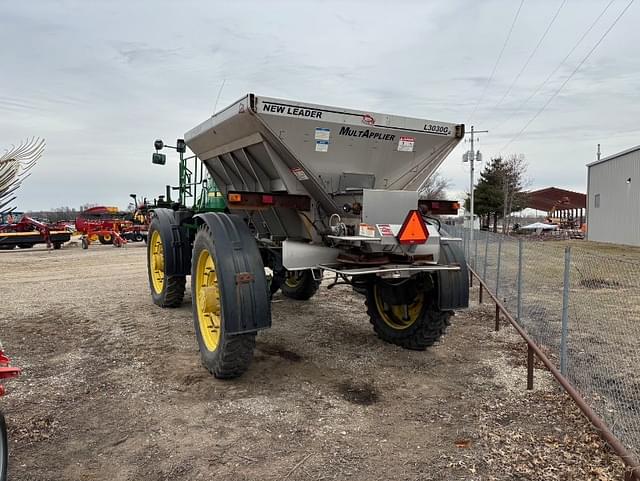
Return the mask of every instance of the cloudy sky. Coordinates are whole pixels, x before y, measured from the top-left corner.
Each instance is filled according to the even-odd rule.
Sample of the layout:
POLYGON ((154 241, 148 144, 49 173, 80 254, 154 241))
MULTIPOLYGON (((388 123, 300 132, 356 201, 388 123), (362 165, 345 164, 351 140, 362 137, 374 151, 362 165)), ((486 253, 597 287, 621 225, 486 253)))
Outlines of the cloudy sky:
MULTIPOLYGON (((481 136, 479 147, 486 159, 499 154, 523 153, 527 158, 532 187, 556 186, 585 191, 586 164, 594 159, 597 142, 606 156, 640 143, 640 2, 633 3, 613 29, 556 96, 519 137, 509 143, 557 91, 631 0, 525 0, 499 63, 499 56, 521 0, 382 1, 158 1, 4 1, 0 2, 0 66, 0 149, 31 135, 47 138, 46 153, 20 192, 19 208, 25 210, 78 205, 88 202, 126 207, 129 192, 152 196, 159 193, 165 184, 175 182, 177 166, 152 166, 150 158, 154 138, 173 140, 212 114, 221 87, 219 109, 249 92, 270 96, 467 124, 491 131, 481 136), (599 21, 585 37, 585 32, 600 15, 599 21), (565 63, 560 63, 584 36, 565 63)), ((466 146, 460 145, 439 171, 453 182, 453 195, 468 189, 469 166, 460 161, 466 146)))

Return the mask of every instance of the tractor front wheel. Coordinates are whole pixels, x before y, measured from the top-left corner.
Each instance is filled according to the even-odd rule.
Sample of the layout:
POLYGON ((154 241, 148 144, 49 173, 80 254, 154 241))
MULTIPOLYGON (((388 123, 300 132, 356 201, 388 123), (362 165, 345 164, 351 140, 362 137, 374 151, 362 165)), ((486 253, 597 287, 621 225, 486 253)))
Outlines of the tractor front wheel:
POLYGON ((216 378, 234 378, 239 376, 247 370, 252 360, 256 336, 256 332, 228 335, 225 329, 225 313, 223 307, 223 295, 235 296, 235 292, 224 292, 222 278, 226 275, 219 270, 223 264, 214 246, 214 238, 209 228, 205 224, 197 233, 193 246, 191 279, 192 287, 194 326, 203 364, 216 378))
POLYGON ((440 311, 434 304, 434 290, 430 288, 430 284, 423 279, 415 278, 395 283, 387 282, 380 280, 371 283, 367 288, 366 299, 367 312, 376 334, 384 341, 395 344, 407 349, 418 350, 423 350, 437 342, 444 334, 450 322, 452 311, 440 311))
POLYGON ((150 241, 147 245, 147 262, 149 283, 153 302, 160 307, 178 307, 182 304, 184 296, 186 281, 186 276, 167 276, 165 270, 165 264, 164 245, 158 220, 154 219, 151 224, 149 230, 149 235, 150 241))
MULTIPOLYGON (((321 281, 315 279, 313 270, 303 270, 299 271, 287 271, 285 279, 280 288, 284 296, 297 300, 307 300, 314 296, 319 288, 321 281)), ((316 270, 317 277, 319 278, 320 276, 316 270)))

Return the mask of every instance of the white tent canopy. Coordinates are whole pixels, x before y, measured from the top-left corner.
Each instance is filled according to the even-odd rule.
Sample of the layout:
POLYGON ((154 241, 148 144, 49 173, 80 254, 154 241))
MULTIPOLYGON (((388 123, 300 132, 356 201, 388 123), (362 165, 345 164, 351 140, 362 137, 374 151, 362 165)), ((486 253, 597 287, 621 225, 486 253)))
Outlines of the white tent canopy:
POLYGON ((554 230, 559 229, 557 225, 541 223, 542 222, 537 222, 521 227, 520 228, 520 229, 531 230, 554 230))

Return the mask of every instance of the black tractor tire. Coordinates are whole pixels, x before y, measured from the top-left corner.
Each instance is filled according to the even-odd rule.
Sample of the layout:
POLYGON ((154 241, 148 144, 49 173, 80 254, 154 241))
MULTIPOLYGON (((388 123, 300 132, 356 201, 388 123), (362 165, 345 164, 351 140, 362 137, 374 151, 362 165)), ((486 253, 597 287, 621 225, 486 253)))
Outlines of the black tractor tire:
MULTIPOLYGON (((224 275, 218 271, 218 266, 222 265, 215 248, 215 241, 208 225, 203 225, 196 235, 193 246, 191 279, 192 279, 193 312, 194 326, 202 363, 213 376, 220 379, 230 379, 239 377, 248 369, 252 361, 256 342, 256 332, 230 335, 226 333, 222 298, 226 295, 235 295, 234 291, 226 293, 222 288, 224 283, 219 281, 224 275), (218 325, 214 330, 210 327, 210 331, 218 331, 214 336, 218 343, 205 340, 207 333, 203 333, 206 317, 201 324, 201 304, 205 300, 199 300, 201 285, 205 278, 203 273, 199 273, 199 262, 204 262, 208 255, 211 260, 215 274, 215 287, 217 291, 218 307, 217 320, 218 325), (209 253, 202 256, 204 252, 209 253)), ((214 326, 211 319, 209 326, 214 326)), ((211 315, 209 312, 203 315, 211 315)))
POLYGON ((186 282, 186 276, 167 276, 164 270, 164 264, 160 267, 158 263, 154 264, 153 255, 158 254, 164 263, 164 239, 162 239, 162 231, 159 226, 159 221, 156 217, 152 222, 149 228, 149 238, 153 240, 147 244, 147 263, 148 277, 152 300, 157 305, 164 308, 174 308, 182 305, 184 297, 186 282), (160 243, 160 252, 158 252, 158 240, 160 243))
POLYGON ((281 290, 284 296, 296 300, 308 300, 315 295, 322 281, 314 279, 313 270, 304 270, 302 271, 287 271, 285 278, 280 287, 281 290))
POLYGON ((108 239, 103 235, 99 235, 101 236, 98 236, 98 241, 99 239, 100 244, 105 245, 109 245, 113 243, 113 237, 111 236, 110 235, 108 239))
POLYGON ((6 481, 7 477, 8 461, 8 444, 7 429, 5 419, 1 411, 0 414, 0 481, 6 481))
POLYGON ((81 240, 81 245, 82 249, 87 250, 89 246, 89 242, 87 238, 86 237, 82 237, 81 240))
POLYGON ((140 242, 144 240, 144 238, 142 234, 140 233, 134 233, 132 240, 135 242, 140 242))
MULTIPOLYGON (((404 321, 394 315, 391 306, 387 305, 389 309, 385 311, 385 288, 379 283, 371 283, 367 289, 365 302, 370 321, 378 337, 385 341, 410 350, 423 350, 435 344, 444 335, 454 311, 440 311, 432 300, 435 295, 434 291, 422 291, 418 289, 417 296, 412 304, 406 304, 411 314, 408 320, 404 321), (415 302, 418 298, 421 301, 415 302)), ((401 304, 395 304, 397 308, 401 304)))
POLYGON ((34 244, 18 244, 18 248, 23 249, 33 248, 34 246, 34 244))
POLYGON ((53 243, 53 249, 56 250, 60 250, 62 247, 62 243, 58 242, 54 242, 56 243, 53 243))

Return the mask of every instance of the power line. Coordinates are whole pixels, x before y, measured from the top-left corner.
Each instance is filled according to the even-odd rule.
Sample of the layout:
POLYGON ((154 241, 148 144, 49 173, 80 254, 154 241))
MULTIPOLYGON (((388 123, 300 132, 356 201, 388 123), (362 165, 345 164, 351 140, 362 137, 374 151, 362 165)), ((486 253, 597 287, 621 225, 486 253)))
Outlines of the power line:
POLYGON ((518 73, 512 82, 507 90, 498 102, 494 108, 499 107, 505 99, 510 93, 517 82, 520 78, 535 55, 546 37, 559 14, 562 9, 567 2, 567 0, 562 0, 554 15, 547 26, 543 34, 538 41, 535 47, 518 73))
POLYGON ((610 0, 595 20, 591 24, 574 45, 568 53, 556 67, 546 78, 542 83, 540 83, 534 91, 504 120, 491 129, 494 130, 498 129, 516 115, 547 83, 560 69, 574 52, 608 10, 611 5, 616 1, 614 0, 610 0))
POLYGON ((471 121, 477 110, 479 106, 484 99, 489 85, 491 83, 503 54, 508 43, 523 5, 525 0, 521 0, 520 4, 513 19, 511 26, 503 44, 503 45, 494 65, 491 73, 485 85, 481 95, 475 105, 470 116, 467 121, 468 124, 471 121))
POLYGON ((536 113, 514 137, 499 150, 503 151, 515 141, 544 110, 566 85, 585 62, 602 42, 605 38, 634 2, 634 0, 630 0, 629 2, 609 27, 575 68, 572 72, 546 102, 536 113))

